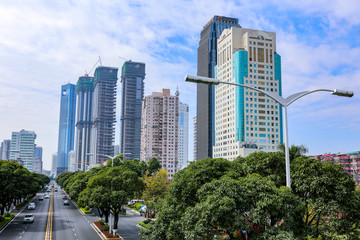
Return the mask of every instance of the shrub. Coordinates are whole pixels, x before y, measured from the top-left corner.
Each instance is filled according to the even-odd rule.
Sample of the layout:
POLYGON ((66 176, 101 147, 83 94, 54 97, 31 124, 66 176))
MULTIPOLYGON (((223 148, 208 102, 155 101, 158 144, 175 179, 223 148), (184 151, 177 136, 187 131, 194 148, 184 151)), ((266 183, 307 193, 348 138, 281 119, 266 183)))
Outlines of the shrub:
POLYGON ((140 208, 143 204, 144 206, 144 203, 137 203, 133 205, 137 210, 140 210, 140 208))
POLYGON ((86 211, 90 211, 90 209, 87 205, 85 208, 86 211))
POLYGON ((4 217, 10 217, 12 215, 10 213, 6 213, 5 212, 4 217))
POLYGON ((0 222, 3 222, 5 219, 3 216, 0 216, 0 222))
POLYGON ((104 226, 105 225, 105 221, 102 219, 101 219, 98 221, 99 225, 104 226))
POLYGON ((103 228, 103 231, 109 231, 109 225, 105 225, 103 228))
POLYGON ((146 219, 142 222, 146 224, 147 224, 151 222, 151 220, 150 219, 146 219))

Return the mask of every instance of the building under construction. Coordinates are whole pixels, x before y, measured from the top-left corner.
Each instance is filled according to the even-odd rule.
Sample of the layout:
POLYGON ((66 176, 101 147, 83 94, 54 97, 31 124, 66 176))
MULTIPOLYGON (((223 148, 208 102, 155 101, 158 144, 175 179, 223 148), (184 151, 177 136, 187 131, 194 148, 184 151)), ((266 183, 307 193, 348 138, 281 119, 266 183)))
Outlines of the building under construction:
POLYGON ((113 156, 114 152, 115 129, 116 115, 116 106, 117 78, 118 68, 100 66, 96 68, 94 75, 93 111, 92 116, 92 125, 91 148, 90 152, 92 160, 89 160, 94 164, 102 164, 108 157, 105 156, 113 156))

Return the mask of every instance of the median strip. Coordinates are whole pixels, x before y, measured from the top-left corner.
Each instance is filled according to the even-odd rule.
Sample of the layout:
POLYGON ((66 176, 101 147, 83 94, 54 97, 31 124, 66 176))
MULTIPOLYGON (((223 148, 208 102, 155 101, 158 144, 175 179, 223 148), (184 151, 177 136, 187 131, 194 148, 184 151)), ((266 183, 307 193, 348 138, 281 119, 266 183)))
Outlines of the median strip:
POLYGON ((53 200, 54 196, 53 191, 54 193, 54 189, 52 189, 50 198, 50 202, 48 216, 46 229, 45 240, 51 240, 52 238, 52 232, 53 216, 53 200))

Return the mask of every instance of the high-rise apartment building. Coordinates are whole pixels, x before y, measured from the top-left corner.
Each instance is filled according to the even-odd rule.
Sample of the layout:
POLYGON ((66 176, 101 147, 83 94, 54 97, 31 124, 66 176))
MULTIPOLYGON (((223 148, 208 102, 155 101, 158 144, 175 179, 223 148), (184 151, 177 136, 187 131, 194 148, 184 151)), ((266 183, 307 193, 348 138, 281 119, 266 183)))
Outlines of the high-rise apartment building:
POLYGON ((10 139, 8 140, 3 140, 5 141, 1 142, 0 151, 0 160, 9 160, 10 158, 10 153, 11 141, 10 139))
MULTIPOLYGON (((256 151, 263 151, 268 152, 277 151, 277 147, 282 141, 282 110, 280 105, 270 98, 261 93, 250 89, 224 84, 220 84, 215 87, 215 145, 213 148, 213 156, 234 159, 239 156, 246 156, 250 153, 256 151)), ((223 31, 217 42, 217 65, 215 69, 217 78, 222 81, 243 84, 270 92, 281 96, 281 59, 276 50, 276 33, 270 32, 233 27, 223 31)))
POLYGON ((63 172, 68 171, 68 164, 69 160, 68 155, 70 151, 74 149, 75 118, 76 102, 76 98, 75 85, 69 83, 61 86, 61 92, 60 115, 59 125, 58 146, 58 150, 57 175, 63 172))
POLYGON ((188 141, 189 133, 189 108, 188 104, 183 103, 179 101, 179 114, 178 141, 178 158, 177 171, 178 171, 182 168, 187 166, 188 164, 188 147, 189 139, 188 141))
POLYGON ((10 153, 10 160, 20 160, 20 162, 22 162, 24 167, 28 169, 29 171, 33 172, 33 165, 34 157, 35 143, 36 135, 34 131, 30 131, 22 130, 19 132, 12 132, 11 142, 10 153))
POLYGON ((176 172, 176 167, 178 163, 178 141, 179 101, 178 96, 172 96, 169 89, 162 89, 162 92, 154 92, 150 95, 144 98, 142 111, 141 138, 141 146, 140 161, 148 161, 153 157, 157 158, 162 166, 162 168, 168 170, 168 177, 171 179, 176 172))
POLYGON ((100 66, 96 68, 94 75, 94 85, 93 106, 92 121, 93 123, 92 128, 90 152, 91 156, 91 164, 103 164, 107 159, 106 155, 113 156, 114 152, 115 126, 116 118, 116 92, 118 68, 100 66))
POLYGON ((76 166, 76 170, 80 170, 85 171, 90 162, 91 156, 90 150, 90 146, 91 140, 90 141, 92 123, 91 116, 92 118, 93 98, 94 82, 94 78, 87 75, 85 76, 79 77, 78 81, 76 85, 77 102, 76 119, 76 129, 75 152, 76 156, 75 158, 76 166))
POLYGON ((127 61, 122 65, 121 86, 121 101, 120 124, 120 152, 123 153, 126 159, 140 159, 141 118, 142 106, 142 102, 144 95, 145 64, 139 62, 127 61))
MULTIPOLYGON (((215 106, 214 99, 214 86, 205 84, 197 84, 197 122, 200 123, 197 128, 197 143, 196 147, 197 157, 193 160, 197 160, 205 158, 213 157, 212 153, 212 149, 215 144, 215 117, 214 110, 215 106)), ((198 54, 197 75, 200 76, 215 78, 214 68, 217 63, 217 40, 225 28, 226 30, 234 26, 239 26, 238 19, 220 16, 214 16, 202 29, 198 49, 198 54)))

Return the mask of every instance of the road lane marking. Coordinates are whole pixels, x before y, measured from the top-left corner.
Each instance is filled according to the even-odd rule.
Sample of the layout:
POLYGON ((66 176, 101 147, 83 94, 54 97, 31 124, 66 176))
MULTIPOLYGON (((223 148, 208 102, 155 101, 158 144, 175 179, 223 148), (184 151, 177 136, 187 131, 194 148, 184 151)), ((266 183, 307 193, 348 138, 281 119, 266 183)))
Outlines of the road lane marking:
POLYGON ((47 223, 46 229, 45 240, 51 240, 52 238, 52 232, 53 216, 53 207, 54 189, 52 189, 51 194, 49 207, 47 223))

